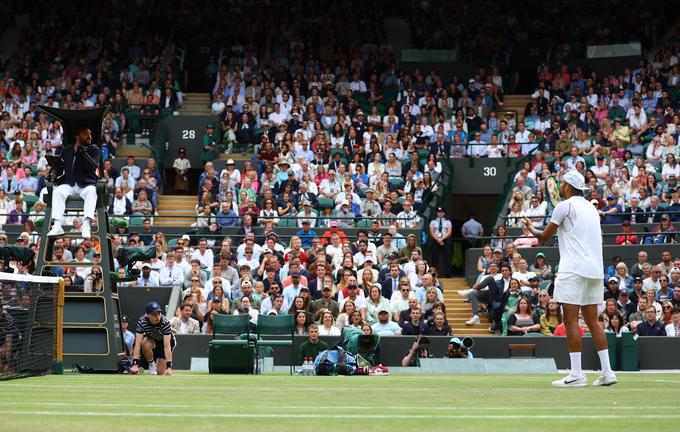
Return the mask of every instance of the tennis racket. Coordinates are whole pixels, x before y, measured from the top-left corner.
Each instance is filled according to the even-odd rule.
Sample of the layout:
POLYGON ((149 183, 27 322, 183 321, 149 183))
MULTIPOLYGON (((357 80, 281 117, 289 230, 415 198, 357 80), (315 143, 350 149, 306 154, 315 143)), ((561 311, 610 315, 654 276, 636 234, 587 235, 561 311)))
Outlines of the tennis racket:
POLYGON ((559 182, 555 176, 552 175, 547 177, 546 182, 546 192, 547 190, 549 200, 553 207, 557 206, 561 200, 559 189, 559 182))

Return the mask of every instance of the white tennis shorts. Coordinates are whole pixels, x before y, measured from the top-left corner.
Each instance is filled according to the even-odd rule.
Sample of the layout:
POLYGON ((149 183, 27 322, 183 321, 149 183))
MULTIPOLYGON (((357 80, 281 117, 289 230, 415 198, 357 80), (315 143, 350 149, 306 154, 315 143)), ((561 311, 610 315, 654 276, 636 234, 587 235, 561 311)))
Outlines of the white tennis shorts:
POLYGON ((565 273, 559 272, 556 278, 553 296, 555 300, 559 303, 579 305, 590 305, 594 304, 601 305, 604 300, 604 291, 603 278, 588 278, 572 273, 565 273))

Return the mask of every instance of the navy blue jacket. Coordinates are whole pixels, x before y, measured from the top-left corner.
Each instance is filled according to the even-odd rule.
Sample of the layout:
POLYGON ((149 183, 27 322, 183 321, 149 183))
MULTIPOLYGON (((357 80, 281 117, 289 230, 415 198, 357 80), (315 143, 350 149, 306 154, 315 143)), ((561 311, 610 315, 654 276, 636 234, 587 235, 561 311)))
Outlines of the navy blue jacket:
POLYGON ((66 146, 62 149, 61 156, 64 162, 64 171, 63 176, 57 178, 56 185, 67 184, 73 186, 77 185, 81 188, 87 186, 96 185, 98 178, 97 171, 101 154, 101 149, 96 145, 81 145, 76 152, 75 146, 66 146))

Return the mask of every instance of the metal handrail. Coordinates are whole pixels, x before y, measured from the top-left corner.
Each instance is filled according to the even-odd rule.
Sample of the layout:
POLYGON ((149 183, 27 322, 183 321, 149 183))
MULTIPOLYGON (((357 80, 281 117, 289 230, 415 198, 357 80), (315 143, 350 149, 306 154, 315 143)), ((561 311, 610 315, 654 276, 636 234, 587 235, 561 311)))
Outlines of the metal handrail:
MULTIPOLYGON (((680 231, 673 231, 653 232, 649 231, 649 232, 625 232, 609 233, 602 233, 602 237, 617 237, 623 235, 652 236, 661 235, 679 235, 680 231)), ((508 239, 510 240, 522 238, 537 238, 534 236, 517 235, 519 236, 485 236, 477 237, 474 239, 480 241, 489 240, 501 240, 508 239)))
MULTIPOLYGON (((610 215, 624 216, 633 215, 641 215, 641 217, 645 217, 653 213, 646 212, 638 213, 626 212, 618 212, 610 215)), ((658 214, 661 215, 665 214, 672 215, 676 214, 680 214, 680 211, 673 211, 659 210, 653 214, 658 214)), ((524 215, 522 216, 499 216, 500 219, 515 219, 525 217, 524 215)), ((525 216, 531 219, 533 218, 548 217, 550 216, 546 214, 545 216, 525 216)))
MULTIPOLYGON (((314 216, 290 216, 286 215, 282 216, 272 216, 270 217, 257 215, 257 217, 267 219, 272 218, 292 220, 324 219, 341 220, 357 220, 366 219, 382 221, 383 220, 411 221, 420 216, 416 211, 416 215, 412 217, 384 217, 372 216, 368 217, 358 216, 337 216, 333 215, 329 216, 318 215, 314 216)), ((154 215, 132 214, 130 215, 109 215, 110 218, 120 217, 121 218, 132 218, 130 217, 155 219, 176 218, 188 219, 193 217, 197 219, 205 216, 200 215, 188 216, 180 215, 154 215)), ((212 214, 209 218, 232 219, 240 219, 244 216, 219 216, 212 214)), ((18 217, 29 216, 27 217, 35 216, 44 217, 45 213, 22 213, 17 215, 18 217)), ((65 215, 74 217, 85 216, 83 212, 69 212, 65 215)), ((0 213, 0 216, 10 216, 10 213, 0 213)))

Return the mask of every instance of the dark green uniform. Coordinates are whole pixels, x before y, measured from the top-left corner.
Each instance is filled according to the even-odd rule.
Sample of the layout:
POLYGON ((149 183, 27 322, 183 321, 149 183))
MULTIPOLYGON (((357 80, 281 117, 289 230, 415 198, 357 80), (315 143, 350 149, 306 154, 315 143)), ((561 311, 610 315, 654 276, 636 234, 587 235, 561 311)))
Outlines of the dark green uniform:
POLYGON ((327 345, 324 341, 320 340, 315 344, 313 344, 308 340, 300 344, 299 364, 302 364, 305 358, 311 357, 313 361, 319 353, 323 351, 328 349, 327 345))

